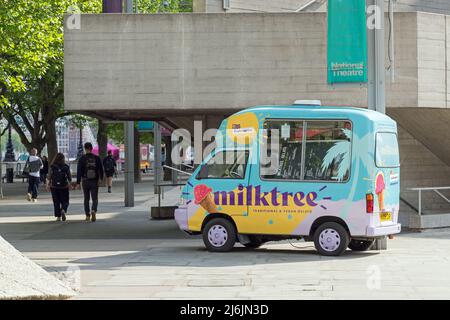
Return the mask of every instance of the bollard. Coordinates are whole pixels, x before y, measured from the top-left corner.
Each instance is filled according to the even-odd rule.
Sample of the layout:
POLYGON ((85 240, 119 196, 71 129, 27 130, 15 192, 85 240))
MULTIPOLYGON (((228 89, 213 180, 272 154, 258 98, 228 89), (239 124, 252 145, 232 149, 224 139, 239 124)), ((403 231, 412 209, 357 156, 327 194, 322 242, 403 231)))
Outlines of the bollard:
POLYGON ((387 238, 385 235, 384 237, 376 239, 374 243, 371 248, 371 250, 387 250, 387 238))

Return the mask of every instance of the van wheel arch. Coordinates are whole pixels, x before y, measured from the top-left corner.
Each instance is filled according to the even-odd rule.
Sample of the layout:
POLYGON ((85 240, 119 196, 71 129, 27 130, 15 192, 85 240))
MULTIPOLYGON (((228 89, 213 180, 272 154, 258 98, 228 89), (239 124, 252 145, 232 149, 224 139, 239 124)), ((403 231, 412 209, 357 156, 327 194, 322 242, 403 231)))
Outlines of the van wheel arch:
POLYGON ((232 218, 232 217, 226 214, 222 213, 210 213, 212 214, 208 214, 203 221, 201 228, 202 233, 203 231, 203 230, 207 223, 213 219, 218 218, 223 218, 231 222, 233 225, 236 231, 237 234, 238 232, 238 230, 235 222, 232 218))
POLYGON ((314 234, 318 227, 324 223, 329 222, 333 222, 337 223, 341 225, 345 228, 349 235, 350 237, 351 235, 350 231, 344 220, 338 217, 334 216, 324 216, 316 219, 311 226, 309 234, 309 237, 312 238, 314 237, 314 234))

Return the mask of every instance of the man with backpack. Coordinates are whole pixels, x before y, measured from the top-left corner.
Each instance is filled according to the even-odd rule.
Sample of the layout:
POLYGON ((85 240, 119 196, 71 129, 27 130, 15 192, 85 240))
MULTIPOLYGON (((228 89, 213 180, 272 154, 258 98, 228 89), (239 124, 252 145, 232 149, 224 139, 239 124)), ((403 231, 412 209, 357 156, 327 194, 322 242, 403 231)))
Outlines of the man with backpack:
POLYGON ((115 160, 112 155, 112 151, 108 149, 108 155, 104 158, 103 163, 103 165, 105 173, 107 179, 108 193, 111 193, 113 176, 116 171, 116 169, 117 165, 115 160))
POLYGON ((36 202, 38 195, 38 190, 40 179, 40 171, 43 167, 43 163, 41 159, 37 154, 37 149, 33 148, 30 151, 30 155, 26 162, 25 166, 28 172, 28 185, 27 200, 29 201, 36 202))
POLYGON ((78 189, 81 182, 84 195, 84 208, 86 217, 86 221, 91 221, 95 223, 98 204, 98 191, 100 182, 103 180, 104 173, 101 159, 92 153, 93 147, 91 143, 88 142, 84 144, 85 154, 79 159, 77 167, 77 187, 78 189), (92 208, 90 208, 90 198, 92 198, 92 208))
POLYGON ((69 193, 70 183, 72 178, 69 166, 65 162, 65 156, 61 153, 57 153, 50 167, 50 173, 49 178, 47 182, 47 190, 51 191, 54 208, 54 214, 56 218, 56 221, 66 221, 66 215, 69 204, 69 193))

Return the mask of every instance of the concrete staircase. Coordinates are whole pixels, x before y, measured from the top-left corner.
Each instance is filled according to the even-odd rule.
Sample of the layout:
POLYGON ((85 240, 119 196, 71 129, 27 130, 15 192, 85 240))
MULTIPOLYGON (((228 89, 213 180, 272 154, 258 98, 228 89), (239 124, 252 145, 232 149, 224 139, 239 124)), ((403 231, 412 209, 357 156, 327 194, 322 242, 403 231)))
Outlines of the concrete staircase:
MULTIPOLYGON (((401 166, 401 196, 400 215, 399 219, 403 226, 420 229, 425 228, 450 226, 450 204, 448 203, 433 191, 422 192, 422 216, 418 216, 418 195, 417 191, 410 191, 409 188, 426 187, 435 187, 450 186, 450 167, 424 144, 411 134, 409 128, 414 127, 410 125, 407 131, 399 122, 398 134, 400 148, 401 166)), ((450 198, 450 190, 441 192, 446 196, 450 198)), ((429 126, 431 132, 434 126, 429 126)))

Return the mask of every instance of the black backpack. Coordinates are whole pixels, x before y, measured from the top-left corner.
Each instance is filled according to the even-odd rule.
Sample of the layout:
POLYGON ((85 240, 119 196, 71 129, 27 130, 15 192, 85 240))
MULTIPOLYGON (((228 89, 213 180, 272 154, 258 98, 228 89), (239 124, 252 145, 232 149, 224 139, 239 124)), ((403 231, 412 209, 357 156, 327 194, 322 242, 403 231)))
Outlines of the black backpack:
POLYGON ((98 172, 97 163, 96 157, 93 155, 86 155, 86 175, 85 175, 88 180, 93 180, 98 179, 97 172, 98 172))
POLYGON ((108 156, 105 160, 104 168, 106 172, 110 172, 114 171, 114 160, 113 158, 108 156))
POLYGON ((51 181, 53 187, 66 187, 68 184, 67 171, 64 166, 55 166, 57 165, 51 167, 52 170, 51 181))

